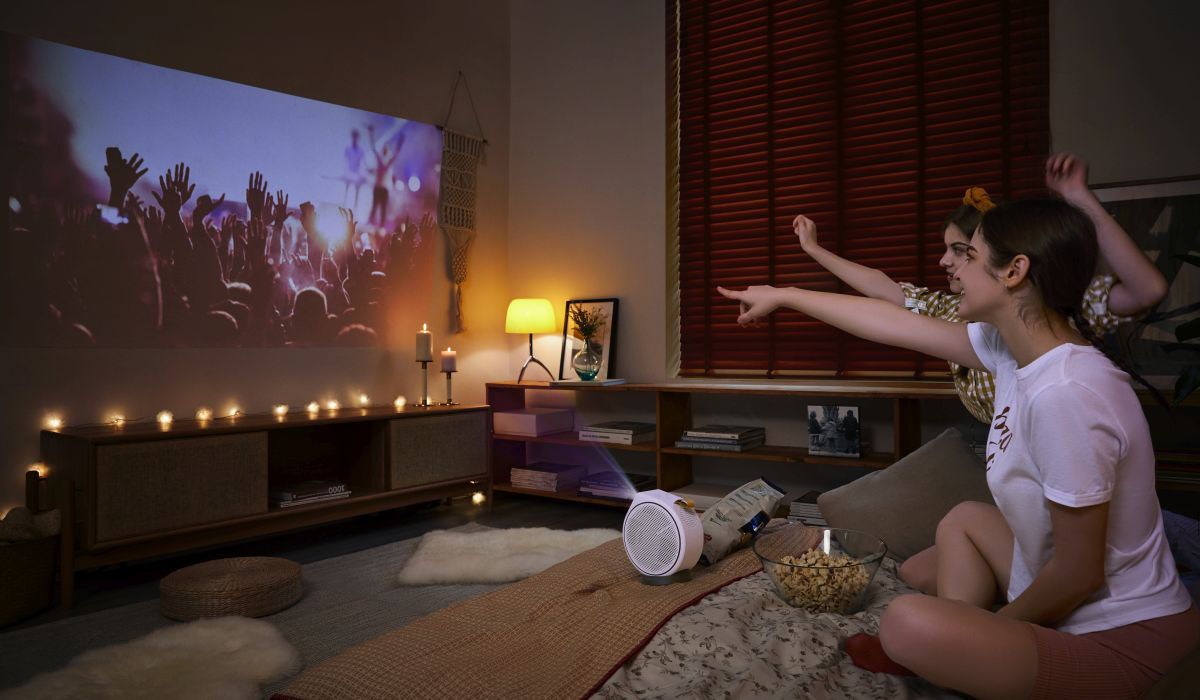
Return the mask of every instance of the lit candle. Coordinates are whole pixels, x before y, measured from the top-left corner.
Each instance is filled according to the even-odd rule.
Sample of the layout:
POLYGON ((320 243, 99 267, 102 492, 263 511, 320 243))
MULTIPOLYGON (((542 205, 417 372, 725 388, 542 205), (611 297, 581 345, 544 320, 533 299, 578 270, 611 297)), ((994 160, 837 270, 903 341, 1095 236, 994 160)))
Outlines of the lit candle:
POLYGON ((427 324, 423 324, 423 328, 416 335, 416 354, 415 361, 422 362, 420 361, 432 362, 432 338, 431 334, 427 329, 427 324))
POLYGON ((456 372, 456 361, 457 353, 448 346, 446 350, 441 352, 441 372, 456 372))
POLYGON ((320 406, 315 400, 306 405, 307 411, 310 415, 314 415, 318 413, 320 406))
POLYGON ((325 406, 327 410, 333 412, 339 410, 340 406, 339 402, 335 399, 330 399, 326 401, 325 406))
POLYGON ((173 421, 173 415, 170 411, 164 410, 157 413, 156 419, 163 428, 169 427, 173 421))
POLYGON ((358 398, 358 402, 361 407, 365 407, 369 406, 370 400, 368 396, 364 393, 360 393, 358 398))
POLYGON ((288 406, 284 404, 277 404, 273 406, 273 412, 275 416, 280 417, 286 416, 288 412, 288 406))

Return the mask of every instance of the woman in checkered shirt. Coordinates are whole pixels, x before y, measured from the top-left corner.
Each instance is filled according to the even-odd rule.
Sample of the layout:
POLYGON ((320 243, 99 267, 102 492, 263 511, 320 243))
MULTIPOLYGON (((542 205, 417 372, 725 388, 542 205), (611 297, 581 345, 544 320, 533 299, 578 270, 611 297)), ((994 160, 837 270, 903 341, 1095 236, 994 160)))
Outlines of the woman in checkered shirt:
MULTIPOLYGON (((1107 335, 1119 323, 1152 308, 1166 295, 1166 280, 1103 207, 1087 186, 1087 163, 1072 154, 1056 154, 1047 160, 1045 171, 1047 188, 1086 213, 1096 227, 1100 256, 1113 275, 1095 275, 1084 294, 1083 316, 1096 336, 1107 335)), ((973 187, 967 190, 962 204, 946 219, 943 236, 946 250, 938 264, 947 272, 949 293, 894 281, 881 271, 846 260, 820 246, 813 223, 804 216, 796 216, 794 227, 803 249, 817 262, 863 295, 891 302, 919 314, 950 321, 959 322, 958 310, 962 289, 953 276, 963 263, 970 236, 978 225, 983 213, 995 206, 983 187, 973 187)), ((995 390, 993 377, 985 371, 965 368, 949 363, 959 397, 972 416, 984 424, 991 423, 995 390)))

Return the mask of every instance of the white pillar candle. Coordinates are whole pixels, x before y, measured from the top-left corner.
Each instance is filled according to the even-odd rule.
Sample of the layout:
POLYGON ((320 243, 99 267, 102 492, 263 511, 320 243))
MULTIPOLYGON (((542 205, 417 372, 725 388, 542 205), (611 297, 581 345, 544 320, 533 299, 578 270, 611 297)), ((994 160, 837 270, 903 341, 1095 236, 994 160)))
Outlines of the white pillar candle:
POLYGON ((449 347, 446 350, 441 352, 441 372, 456 372, 456 361, 457 353, 449 347))
POLYGON ((432 362, 432 338, 431 334, 427 329, 427 324, 423 324, 422 330, 418 331, 416 335, 416 342, 415 361, 419 361, 432 362))

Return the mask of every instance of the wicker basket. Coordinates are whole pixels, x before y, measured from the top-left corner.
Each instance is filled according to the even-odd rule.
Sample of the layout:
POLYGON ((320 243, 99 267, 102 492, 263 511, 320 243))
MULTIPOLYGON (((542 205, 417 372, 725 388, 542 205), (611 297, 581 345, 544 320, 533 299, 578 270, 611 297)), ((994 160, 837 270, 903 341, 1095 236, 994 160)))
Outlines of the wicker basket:
POLYGON ((53 595, 56 547, 59 539, 57 534, 52 536, 0 545, 0 571, 5 572, 0 578, 0 628, 27 618, 50 605, 53 595))
POLYGON ((184 621, 229 615, 260 617, 285 609, 299 600, 302 595, 301 570, 299 564, 286 559, 271 557, 241 557, 215 560, 186 567, 170 574, 160 582, 160 609, 163 615, 174 620, 184 621))

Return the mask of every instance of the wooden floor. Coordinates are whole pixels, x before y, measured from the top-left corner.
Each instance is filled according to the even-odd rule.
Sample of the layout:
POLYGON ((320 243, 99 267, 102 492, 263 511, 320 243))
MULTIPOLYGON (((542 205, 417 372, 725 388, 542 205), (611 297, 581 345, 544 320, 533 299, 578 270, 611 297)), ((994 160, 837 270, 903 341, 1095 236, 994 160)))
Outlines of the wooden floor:
POLYGON ((251 541, 159 559, 116 565, 76 574, 76 606, 64 611, 56 606, 7 630, 11 630, 157 598, 159 580, 180 567, 217 558, 244 556, 279 556, 304 564, 367 549, 391 542, 417 537, 431 530, 452 528, 471 522, 493 527, 547 527, 555 529, 575 529, 596 527, 620 529, 625 510, 620 508, 574 503, 510 494, 496 494, 491 513, 483 506, 474 506, 466 499, 455 499, 449 504, 443 501, 397 509, 251 541))

